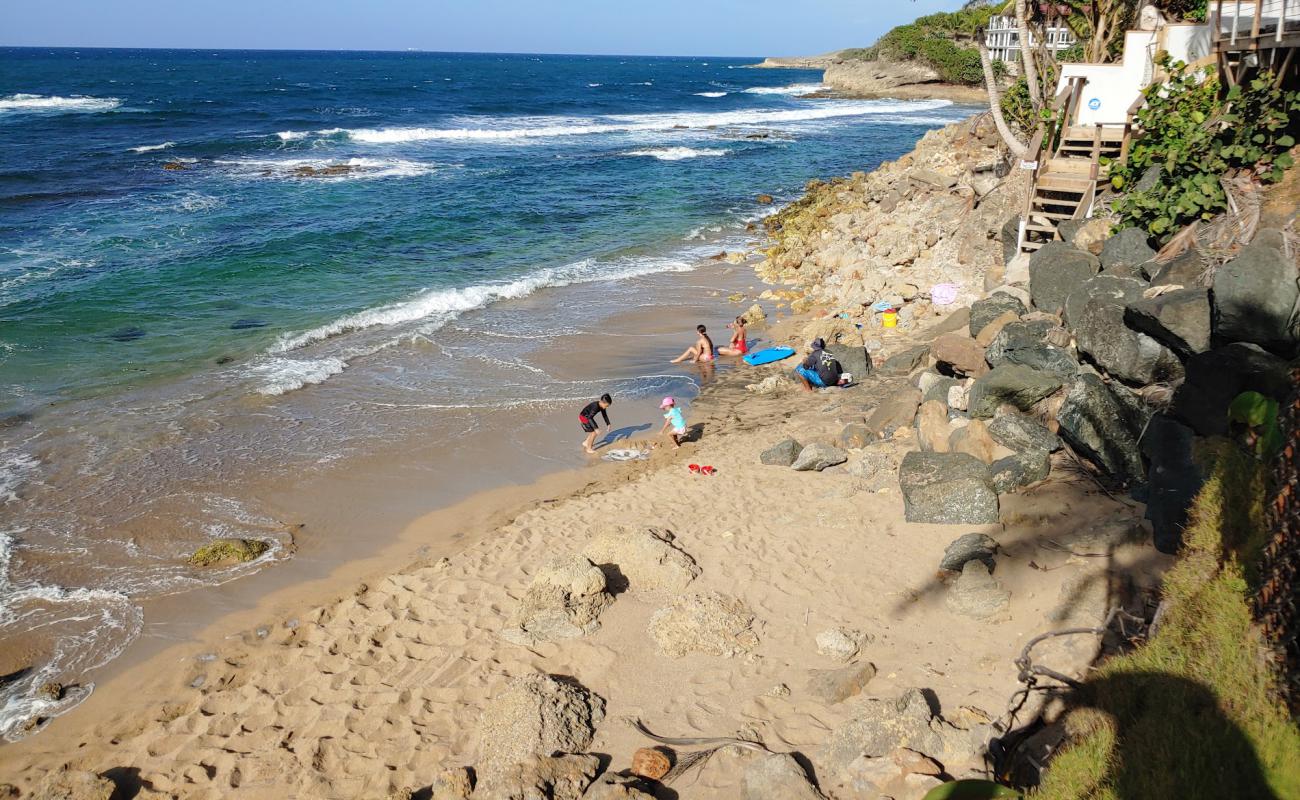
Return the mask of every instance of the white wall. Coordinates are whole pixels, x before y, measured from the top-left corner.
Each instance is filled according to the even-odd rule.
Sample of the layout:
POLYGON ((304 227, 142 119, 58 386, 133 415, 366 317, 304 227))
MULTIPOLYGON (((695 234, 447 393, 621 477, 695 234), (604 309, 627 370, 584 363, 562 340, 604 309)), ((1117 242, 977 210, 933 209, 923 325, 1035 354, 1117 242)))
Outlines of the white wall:
POLYGON ((1087 77, 1077 117, 1073 124, 1084 125, 1124 125, 1128 110, 1150 80, 1156 33, 1152 31, 1127 31, 1125 39, 1124 60, 1119 64, 1061 64, 1061 77, 1056 88, 1058 95, 1068 84, 1069 79, 1076 77, 1087 77))

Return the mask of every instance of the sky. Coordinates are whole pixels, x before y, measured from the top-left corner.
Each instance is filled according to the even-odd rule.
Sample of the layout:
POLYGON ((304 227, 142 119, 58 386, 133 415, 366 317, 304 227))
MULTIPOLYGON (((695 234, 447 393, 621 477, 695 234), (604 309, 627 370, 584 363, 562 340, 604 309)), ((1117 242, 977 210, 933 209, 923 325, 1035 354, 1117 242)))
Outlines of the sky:
POLYGON ((622 0, 0 0, 0 46, 130 47, 394 50, 417 49, 442 51, 730 56, 809 55, 850 47, 867 46, 893 26, 927 13, 958 8, 961 0, 655 0, 633 3, 622 0))

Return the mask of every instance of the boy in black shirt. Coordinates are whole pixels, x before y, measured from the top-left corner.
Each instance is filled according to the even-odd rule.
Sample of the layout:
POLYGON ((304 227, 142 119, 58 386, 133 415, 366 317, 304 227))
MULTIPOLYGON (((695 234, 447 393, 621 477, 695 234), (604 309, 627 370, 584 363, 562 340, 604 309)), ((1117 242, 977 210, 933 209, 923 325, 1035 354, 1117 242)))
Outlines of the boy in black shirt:
POLYGON ((588 434, 583 444, 584 451, 589 454, 595 454, 593 447, 598 429, 596 418, 598 414, 603 417, 606 429, 610 428, 610 422, 607 411, 608 407, 613 403, 610 394, 603 394, 599 399, 590 403, 582 409, 579 415, 579 420, 583 431, 588 434))

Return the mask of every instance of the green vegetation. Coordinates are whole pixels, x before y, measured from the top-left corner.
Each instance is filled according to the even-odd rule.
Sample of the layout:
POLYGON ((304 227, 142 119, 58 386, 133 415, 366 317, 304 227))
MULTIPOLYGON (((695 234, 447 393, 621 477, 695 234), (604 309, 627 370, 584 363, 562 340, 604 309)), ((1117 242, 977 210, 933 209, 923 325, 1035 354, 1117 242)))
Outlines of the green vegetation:
POLYGON ((1161 10, 1168 18, 1191 22, 1204 22, 1207 17, 1207 0, 1164 0, 1158 4, 1161 10))
POLYGON ((191 565, 204 567, 248 562, 256 559, 269 550, 269 544, 264 541, 253 539, 223 538, 214 541, 198 549, 188 560, 191 565))
POLYGON ((1243 86, 1234 86, 1221 97, 1219 81, 1207 72, 1193 71, 1164 55, 1158 63, 1171 75, 1165 84, 1155 84, 1145 91, 1146 104, 1136 115, 1141 132, 1126 160, 1111 169, 1112 187, 1126 191, 1114 204, 1124 226, 1137 226, 1166 241, 1189 223, 1211 219, 1227 208, 1227 195, 1219 180, 1236 169, 1252 169, 1264 182, 1278 181, 1294 161, 1287 150, 1295 145, 1294 129, 1300 107, 1300 93, 1279 90, 1271 73, 1262 73, 1243 86))
POLYGON ((1165 612, 1156 636, 1133 652, 1104 662, 1085 684, 1080 705, 1066 718, 1072 742, 1053 759, 1041 787, 1030 796, 1037 800, 1127 800, 1142 798, 1300 797, 1300 734, 1275 694, 1276 685, 1252 621, 1248 577, 1243 565, 1256 562, 1267 535, 1264 512, 1268 484, 1263 464, 1235 445, 1219 439, 1211 446, 1212 475, 1195 502, 1179 562, 1166 574, 1164 584, 1165 612))
POLYGON ((971 41, 997 11, 991 6, 978 6, 951 13, 938 13, 918 18, 914 22, 894 28, 887 33, 871 48, 841 51, 840 57, 848 59, 873 60, 885 59, 918 61, 935 70, 944 82, 973 85, 982 83, 983 76, 978 49, 960 42, 971 41))

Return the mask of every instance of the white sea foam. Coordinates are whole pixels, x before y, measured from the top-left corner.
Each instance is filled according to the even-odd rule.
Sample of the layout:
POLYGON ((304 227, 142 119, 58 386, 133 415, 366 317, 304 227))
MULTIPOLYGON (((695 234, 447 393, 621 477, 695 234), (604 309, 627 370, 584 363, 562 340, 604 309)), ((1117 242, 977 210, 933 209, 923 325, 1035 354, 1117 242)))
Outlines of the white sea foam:
POLYGON ((707 98, 720 98, 728 95, 729 93, 725 91, 712 91, 708 92, 699 92, 694 95, 707 98))
POLYGON ((160 144, 152 145, 146 145, 129 148, 130 151, 136 153, 144 153, 164 150, 175 146, 175 142, 168 141, 160 144))
POLYGON ((229 167, 240 177, 258 177, 282 179, 307 178, 333 180, 393 178, 415 177, 432 173, 439 165, 403 159, 383 159, 358 157, 349 159, 312 159, 308 158, 286 159, 249 159, 213 160, 214 165, 229 167))
POLYGON ((703 157, 727 155, 729 151, 725 149, 698 149, 686 147, 667 147, 663 148, 653 148, 630 151, 622 155, 634 157, 651 157, 665 161, 675 161, 703 157))
POLYGON ((301 333, 282 336, 270 349, 270 354, 284 354, 344 334, 381 326, 389 327, 430 319, 441 325, 464 312, 484 307, 494 302, 525 297, 541 289, 605 280, 616 280, 669 271, 686 271, 692 268, 690 263, 679 259, 656 257, 636 257, 613 263, 603 268, 590 258, 558 268, 546 268, 512 281, 479 284, 467 287, 429 290, 407 300, 362 311, 342 317, 327 324, 301 333))
POLYGON ((772 95, 805 96, 826 90, 828 87, 822 84, 797 84, 783 87, 767 87, 761 86, 748 88, 743 91, 749 94, 772 95))
POLYGON ((344 371, 347 367, 347 362, 340 358, 331 357, 306 360, 278 357, 258 361, 249 366, 247 370, 249 376, 259 381, 258 393, 269 396, 278 396, 309 385, 322 383, 330 377, 344 371))
POLYGON ((327 137, 343 133, 345 129, 339 128, 333 128, 316 131, 282 131, 275 134, 281 141, 286 142, 299 141, 312 136, 327 137))
POLYGON ((423 141, 502 141, 605 134, 666 131, 681 128, 696 128, 793 123, 857 116, 903 114, 935 110, 952 105, 950 100, 915 101, 868 100, 826 102, 799 109, 781 110, 749 110, 713 113, 701 112, 609 116, 592 118, 484 118, 476 120, 482 127, 349 129, 346 135, 353 141, 369 144, 392 144, 423 141))
POLYGON ((0 99, 0 113, 47 113, 70 112, 99 112, 113 110, 121 105, 121 100, 113 97, 99 98, 79 96, 65 97, 18 93, 0 99))
MULTIPOLYGON (((8 451, 0 454, 0 507, 19 498, 17 491, 38 469, 40 465, 39 459, 26 453, 8 451)), ((0 570, 6 566, 7 561, 0 561, 0 570)))

